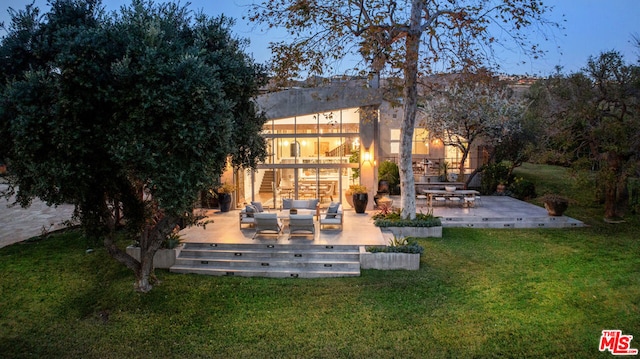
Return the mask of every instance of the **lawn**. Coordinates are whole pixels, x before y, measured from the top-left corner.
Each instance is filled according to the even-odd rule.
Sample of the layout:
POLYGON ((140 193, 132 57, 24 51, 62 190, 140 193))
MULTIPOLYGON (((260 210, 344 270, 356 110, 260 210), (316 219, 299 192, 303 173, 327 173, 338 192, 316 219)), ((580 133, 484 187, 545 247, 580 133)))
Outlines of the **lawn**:
POLYGON ((536 181, 539 191, 555 191, 569 195, 573 201, 567 214, 590 224, 588 228, 515 230, 505 229, 444 229, 443 237, 418 240, 425 248, 419 271, 388 271, 364 270, 361 277, 332 279, 283 279, 215 277, 157 272, 163 283, 148 294, 133 293, 133 274, 110 259, 102 248, 86 254, 87 243, 76 233, 66 233, 0 248, 0 358, 32 358, 51 357, 74 358, 368 358, 509 357, 612 357, 597 350, 603 329, 619 329, 635 337, 630 346, 640 349, 640 225, 637 217, 629 217, 626 223, 614 225, 602 223, 601 210, 587 181, 574 181, 565 170, 555 167, 526 165, 517 174, 536 181))

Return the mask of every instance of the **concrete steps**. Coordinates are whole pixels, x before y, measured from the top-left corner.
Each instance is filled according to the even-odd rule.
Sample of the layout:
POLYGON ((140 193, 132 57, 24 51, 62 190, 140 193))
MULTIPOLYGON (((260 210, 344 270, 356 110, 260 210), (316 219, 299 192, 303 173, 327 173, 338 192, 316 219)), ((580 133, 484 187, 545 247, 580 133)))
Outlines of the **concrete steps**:
POLYGON ((550 216, 540 217, 473 217, 441 217, 442 227, 457 227, 480 228, 567 228, 584 227, 584 223, 565 216, 555 217, 550 216))
POLYGON ((304 278, 360 276, 359 246, 343 245, 276 244, 226 244, 204 243, 185 243, 170 271, 180 273, 192 273, 223 276, 271 277, 276 278, 296 277, 304 278))

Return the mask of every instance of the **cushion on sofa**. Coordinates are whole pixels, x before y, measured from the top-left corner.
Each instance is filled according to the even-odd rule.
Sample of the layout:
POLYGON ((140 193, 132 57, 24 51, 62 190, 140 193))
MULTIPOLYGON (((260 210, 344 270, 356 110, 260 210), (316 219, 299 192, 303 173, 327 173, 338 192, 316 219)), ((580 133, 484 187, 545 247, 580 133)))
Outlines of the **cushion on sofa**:
POLYGON ((301 209, 307 209, 309 204, 309 201, 307 200, 293 200, 292 203, 292 208, 301 209))
POLYGON ((247 205, 245 208, 245 212, 247 217, 254 217, 254 214, 258 212, 255 206, 251 205, 247 205))
POLYGON ((292 199, 283 199, 282 202, 282 208, 285 209, 291 209, 292 207, 292 199))
POLYGON ((253 206, 256 208, 256 212, 259 213, 264 212, 264 210, 263 206, 261 202, 256 202, 252 201, 251 204, 253 206))
POLYGON ((338 213, 338 209, 341 203, 331 202, 327 210, 327 213, 326 218, 335 218, 337 213, 338 213))

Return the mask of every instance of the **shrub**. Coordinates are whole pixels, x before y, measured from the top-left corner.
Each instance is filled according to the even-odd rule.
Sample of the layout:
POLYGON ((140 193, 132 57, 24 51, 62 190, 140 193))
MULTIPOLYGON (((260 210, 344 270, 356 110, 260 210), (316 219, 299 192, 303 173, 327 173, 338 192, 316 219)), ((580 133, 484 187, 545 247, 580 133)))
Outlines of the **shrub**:
POLYGON ((399 170, 398 165, 394 162, 386 160, 379 165, 378 172, 378 176, 379 180, 386 180, 389 184, 390 191, 394 194, 396 193, 396 188, 399 183, 399 170))
POLYGON ((373 253, 404 253, 421 254, 424 252, 424 248, 418 244, 415 239, 407 239, 403 237, 398 238, 394 237, 390 242, 389 246, 369 246, 365 247, 365 251, 373 253))
POLYGON ((521 200, 527 200, 536 197, 535 184, 531 181, 520 178, 516 178, 513 183, 509 186, 509 190, 514 197, 521 200))
POLYGON ((509 176, 509 167, 502 163, 490 163, 492 164, 485 165, 482 171, 481 188, 482 194, 493 194, 496 190, 497 185, 501 183, 506 185, 512 182, 509 176))
POLYGON ((442 226, 440 218, 434 216, 431 212, 426 214, 420 213, 416 214, 416 219, 406 219, 402 217, 400 208, 396 210, 388 213, 380 212, 372 216, 375 225, 379 227, 431 227, 442 226))

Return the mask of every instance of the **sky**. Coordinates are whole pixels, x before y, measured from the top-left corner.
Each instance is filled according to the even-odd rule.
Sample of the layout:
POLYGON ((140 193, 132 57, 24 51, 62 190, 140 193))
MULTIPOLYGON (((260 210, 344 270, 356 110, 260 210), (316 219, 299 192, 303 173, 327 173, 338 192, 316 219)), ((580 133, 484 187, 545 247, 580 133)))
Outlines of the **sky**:
MULTIPOLYGON (((498 59, 502 67, 500 71, 509 74, 546 76, 555 72, 556 67, 560 66, 564 73, 577 72, 585 66, 590 55, 595 57, 603 52, 613 50, 619 51, 628 63, 636 63, 640 57, 640 49, 633 45, 633 35, 640 37, 640 0, 542 0, 545 5, 554 6, 554 11, 548 15, 549 19, 563 24, 566 29, 551 34, 546 42, 541 34, 534 32, 530 34, 531 39, 539 43, 548 52, 543 58, 537 59, 528 58, 519 52, 513 51, 500 52, 498 59)), ((250 44, 246 51, 259 63, 268 63, 271 56, 268 45, 270 41, 286 40, 283 30, 265 30, 241 18, 247 13, 246 5, 258 1, 246 0, 190 0, 192 10, 203 10, 205 14, 216 16, 221 14, 236 19, 236 23, 232 30, 236 37, 250 39, 250 44)), ((7 13, 8 8, 21 9, 34 0, 3 0, 0 6, 0 21, 8 23, 9 17, 7 13)), ((128 4, 130 0, 102 0, 107 10, 117 10, 122 4, 128 4)), ((36 5, 44 11, 47 6, 46 0, 35 0, 36 5)), ((346 60, 339 71, 347 72, 350 65, 346 60)))

